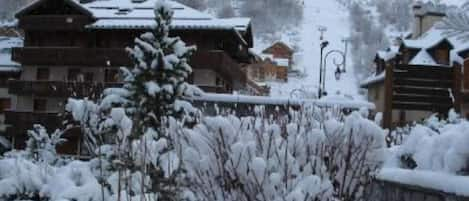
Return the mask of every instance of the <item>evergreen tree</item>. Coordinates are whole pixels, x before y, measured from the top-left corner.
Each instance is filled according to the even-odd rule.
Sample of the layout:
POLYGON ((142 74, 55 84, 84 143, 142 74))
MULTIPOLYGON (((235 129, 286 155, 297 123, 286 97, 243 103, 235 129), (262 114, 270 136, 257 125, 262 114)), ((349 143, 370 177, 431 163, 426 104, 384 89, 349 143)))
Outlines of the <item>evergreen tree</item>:
MULTIPOLYGON (((192 70, 188 63, 188 59, 195 50, 195 47, 187 47, 179 37, 169 37, 170 28, 173 12, 171 7, 166 1, 162 0, 157 2, 155 9, 155 27, 152 32, 145 33, 135 39, 135 46, 127 49, 134 62, 134 66, 129 68, 123 68, 124 80, 124 88, 116 90, 108 90, 102 104, 111 106, 110 115, 111 121, 105 126, 114 128, 118 138, 117 161, 114 165, 118 172, 118 178, 123 179, 119 184, 130 184, 137 176, 142 186, 137 187, 133 186, 126 190, 128 194, 154 195, 163 200, 178 200, 182 170, 180 159, 177 155, 175 145, 168 129, 170 120, 181 116, 184 112, 181 105, 188 105, 179 99, 191 93, 191 87, 186 81, 192 70), (115 107, 117 102, 121 106, 115 107)), ((115 189, 122 189, 120 185, 115 189)))

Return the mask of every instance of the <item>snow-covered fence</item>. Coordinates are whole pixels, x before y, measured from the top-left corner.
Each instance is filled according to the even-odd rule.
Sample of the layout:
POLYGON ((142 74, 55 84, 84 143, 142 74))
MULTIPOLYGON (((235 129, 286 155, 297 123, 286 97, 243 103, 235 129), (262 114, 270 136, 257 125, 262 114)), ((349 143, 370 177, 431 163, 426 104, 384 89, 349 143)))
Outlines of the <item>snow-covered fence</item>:
POLYGON ((383 177, 374 180, 369 191, 370 193, 366 200, 375 201, 397 201, 395 200, 404 201, 448 201, 452 200, 457 201, 469 201, 469 178, 461 176, 452 176, 439 174, 435 173, 427 174, 424 172, 417 172, 411 171, 403 172, 399 169, 400 173, 393 172, 393 176, 388 178, 389 175, 383 175, 383 177))
POLYGON ((375 105, 366 101, 348 100, 325 99, 323 100, 312 100, 292 98, 274 97, 249 96, 243 95, 219 94, 205 93, 204 94, 190 98, 193 104, 200 109, 202 109, 205 114, 210 115, 216 115, 225 112, 230 113, 230 111, 236 111, 236 114, 240 116, 251 116, 255 114, 256 110, 256 106, 262 106, 267 114, 278 114, 283 115, 288 114, 290 109, 298 110, 300 108, 306 106, 311 106, 328 111, 334 110, 341 111, 355 111, 364 108, 371 110, 375 110, 375 105))

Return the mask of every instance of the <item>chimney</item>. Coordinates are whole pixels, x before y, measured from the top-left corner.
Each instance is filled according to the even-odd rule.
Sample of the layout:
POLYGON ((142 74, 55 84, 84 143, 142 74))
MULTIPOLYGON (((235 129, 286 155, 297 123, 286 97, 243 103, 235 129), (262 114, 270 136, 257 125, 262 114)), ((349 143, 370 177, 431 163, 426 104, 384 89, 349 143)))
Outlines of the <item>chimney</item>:
POLYGON ((412 37, 413 39, 421 37, 424 33, 431 29, 434 25, 442 20, 446 15, 446 14, 438 9, 438 5, 435 5, 431 3, 426 3, 425 5, 422 1, 418 1, 413 5, 412 9, 414 16, 414 24, 412 37))

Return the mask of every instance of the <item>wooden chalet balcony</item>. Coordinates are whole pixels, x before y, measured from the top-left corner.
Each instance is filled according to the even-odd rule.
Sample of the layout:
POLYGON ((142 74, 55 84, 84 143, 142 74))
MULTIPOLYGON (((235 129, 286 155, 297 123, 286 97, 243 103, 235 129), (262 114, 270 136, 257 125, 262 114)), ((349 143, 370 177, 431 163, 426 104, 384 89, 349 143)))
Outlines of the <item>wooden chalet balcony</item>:
POLYGON ((32 125, 36 124, 40 124, 45 126, 48 130, 54 130, 61 126, 62 120, 58 115, 58 113, 34 112, 9 111, 5 111, 5 124, 11 125, 10 129, 7 130, 7 134, 11 136, 11 135, 26 134, 25 131, 32 128, 32 125))
POLYGON ((29 16, 24 16, 19 19, 19 28, 26 30, 84 30, 86 25, 90 23, 91 19, 88 17, 80 15, 37 15, 35 16, 31 15, 29 16))
POLYGON ((199 51, 195 53, 192 57, 190 61, 192 68, 199 69, 208 69, 206 68, 212 69, 231 81, 235 80, 243 83, 247 83, 247 77, 246 73, 241 70, 239 63, 232 58, 226 53, 220 50, 221 51, 199 51))
POLYGON ((63 65, 86 66, 90 67, 95 66, 103 67, 106 66, 129 66, 132 62, 128 54, 124 48, 92 48, 70 47, 24 47, 22 48, 13 48, 12 60, 20 63, 23 65, 47 65, 52 66, 63 65))
POLYGON ((68 97, 72 96, 77 97, 85 97, 94 95, 99 94, 106 88, 115 87, 119 87, 123 85, 120 83, 101 83, 79 82, 73 82, 51 81, 33 81, 11 80, 9 83, 9 93, 17 95, 31 95, 51 97, 68 97))
POLYGON ((232 92, 220 86, 197 86, 205 92, 208 93, 227 94, 232 93, 232 92))

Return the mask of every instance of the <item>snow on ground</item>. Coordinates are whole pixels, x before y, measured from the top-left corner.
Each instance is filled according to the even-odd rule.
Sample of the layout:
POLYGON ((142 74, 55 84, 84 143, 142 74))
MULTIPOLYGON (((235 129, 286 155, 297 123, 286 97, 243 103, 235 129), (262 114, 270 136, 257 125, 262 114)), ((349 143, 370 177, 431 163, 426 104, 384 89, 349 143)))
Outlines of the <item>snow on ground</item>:
MULTIPOLYGON (((271 96, 289 97, 291 92, 296 89, 301 89, 309 93, 313 92, 317 95, 317 90, 319 83, 320 46, 320 33, 317 28, 321 26, 327 27, 327 31, 324 35, 324 39, 329 41, 329 46, 325 49, 325 53, 331 50, 339 50, 343 51, 345 46, 341 39, 350 35, 350 26, 348 18, 348 11, 336 1, 308 0, 304 2, 304 21, 299 33, 301 39, 298 45, 300 49, 298 54, 297 69, 308 74, 304 77, 300 78, 290 77, 287 84, 281 83, 271 83, 271 96)), ((347 73, 342 75, 340 80, 336 81, 334 73, 336 68, 332 61, 336 59, 339 63, 342 59, 336 55, 330 55, 327 61, 326 80, 326 89, 329 94, 336 94, 337 91, 355 97, 360 97, 358 91, 359 88, 351 64, 351 55, 349 50, 347 61, 347 73)))

